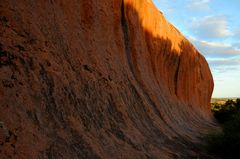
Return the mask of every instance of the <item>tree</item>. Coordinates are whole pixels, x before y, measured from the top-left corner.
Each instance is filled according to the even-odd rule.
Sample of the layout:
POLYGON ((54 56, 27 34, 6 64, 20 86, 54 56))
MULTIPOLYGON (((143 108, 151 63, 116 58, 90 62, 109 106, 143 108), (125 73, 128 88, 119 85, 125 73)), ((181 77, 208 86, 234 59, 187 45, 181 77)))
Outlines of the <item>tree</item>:
POLYGON ((237 99, 236 100, 236 104, 235 104, 237 109, 240 110, 240 98, 239 98, 237 99))

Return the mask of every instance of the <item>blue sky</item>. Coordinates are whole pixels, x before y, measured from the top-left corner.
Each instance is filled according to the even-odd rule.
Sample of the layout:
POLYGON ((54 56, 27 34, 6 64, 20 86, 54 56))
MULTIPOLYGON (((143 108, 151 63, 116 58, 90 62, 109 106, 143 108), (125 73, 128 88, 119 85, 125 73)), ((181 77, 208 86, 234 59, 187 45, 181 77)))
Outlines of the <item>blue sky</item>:
POLYGON ((213 94, 213 97, 240 97, 240 0, 173 0, 175 1, 167 0, 152 0, 155 4, 164 14, 167 19, 177 28, 181 31, 183 35, 189 39, 193 44, 206 58, 210 66, 214 79, 215 86, 213 94))

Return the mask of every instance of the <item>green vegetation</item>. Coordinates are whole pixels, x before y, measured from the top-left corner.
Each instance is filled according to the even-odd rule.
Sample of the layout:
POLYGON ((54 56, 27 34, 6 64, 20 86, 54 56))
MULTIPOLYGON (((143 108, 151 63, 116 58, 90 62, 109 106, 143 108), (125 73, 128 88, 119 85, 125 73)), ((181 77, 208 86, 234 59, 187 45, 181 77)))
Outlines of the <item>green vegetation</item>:
POLYGON ((229 100, 224 104, 214 103, 212 105, 212 110, 214 114, 215 117, 222 126, 222 131, 212 133, 206 136, 207 147, 208 151, 209 151, 223 158, 230 159, 235 159, 240 158, 239 152, 240 144, 240 99, 235 100, 237 101, 229 100))
POLYGON ((212 108, 211 108, 213 112, 216 119, 221 123, 223 123, 229 120, 232 120, 232 117, 239 114, 240 106, 240 99, 236 99, 236 101, 231 100, 227 100, 225 104, 213 103, 212 104, 212 108))

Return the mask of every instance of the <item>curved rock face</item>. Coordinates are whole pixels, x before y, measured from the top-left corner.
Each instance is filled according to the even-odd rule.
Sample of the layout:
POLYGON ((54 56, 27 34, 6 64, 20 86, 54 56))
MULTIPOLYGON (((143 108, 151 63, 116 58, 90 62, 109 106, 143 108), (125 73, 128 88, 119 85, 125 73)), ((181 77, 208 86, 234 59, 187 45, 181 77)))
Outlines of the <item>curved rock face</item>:
POLYGON ((41 0, 37 1, 23 0, 1 0, 0 5, 0 110, 0 158, 36 158, 40 159, 55 158, 160 158, 189 158, 203 155, 205 154, 192 143, 198 143, 198 136, 204 133, 213 125, 210 110, 210 102, 213 86, 213 80, 206 60, 172 25, 167 22, 161 12, 159 12, 150 0, 116 0, 112 1, 102 0, 63 0, 53 1, 41 0))

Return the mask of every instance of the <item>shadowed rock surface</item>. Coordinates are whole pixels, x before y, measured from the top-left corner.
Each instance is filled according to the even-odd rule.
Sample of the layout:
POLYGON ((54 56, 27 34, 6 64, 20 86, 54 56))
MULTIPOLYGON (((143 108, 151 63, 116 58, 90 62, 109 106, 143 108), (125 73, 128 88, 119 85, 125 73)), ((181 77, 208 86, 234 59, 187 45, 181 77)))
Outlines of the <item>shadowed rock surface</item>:
POLYGON ((39 159, 84 158, 162 158, 187 158, 208 157, 197 145, 200 136, 208 131, 214 125, 210 109, 210 100, 213 88, 213 80, 207 63, 203 56, 170 24, 166 21, 162 13, 158 11, 150 0, 115 0, 111 1, 103 0, 40 0, 36 1, 26 0, 0 0, 0 119, 0 159, 14 158, 18 159, 35 158, 39 159))

